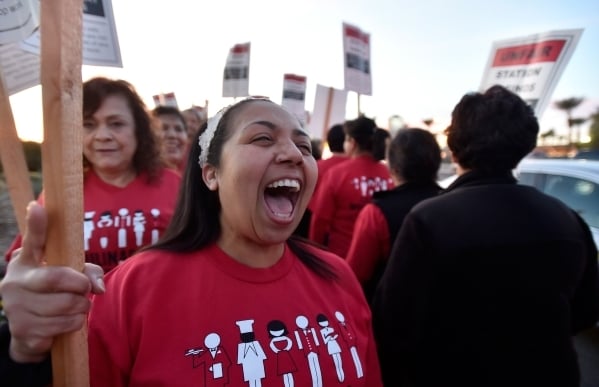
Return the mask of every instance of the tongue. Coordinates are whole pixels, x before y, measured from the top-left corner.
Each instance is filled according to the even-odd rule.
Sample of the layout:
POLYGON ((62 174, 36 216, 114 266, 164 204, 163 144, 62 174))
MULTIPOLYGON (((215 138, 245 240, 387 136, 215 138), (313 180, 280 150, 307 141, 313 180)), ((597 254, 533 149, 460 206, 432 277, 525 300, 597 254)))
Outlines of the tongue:
POLYGON ((287 197, 283 195, 266 195, 265 198, 267 205, 272 212, 276 214, 290 216, 293 210, 293 204, 291 200, 287 197))

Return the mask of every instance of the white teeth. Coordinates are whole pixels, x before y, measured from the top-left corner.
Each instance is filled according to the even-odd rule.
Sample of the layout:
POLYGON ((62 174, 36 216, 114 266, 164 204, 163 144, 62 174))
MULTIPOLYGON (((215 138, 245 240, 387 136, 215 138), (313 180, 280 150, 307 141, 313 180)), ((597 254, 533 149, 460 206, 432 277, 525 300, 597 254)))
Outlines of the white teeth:
POLYGON ((281 179, 269 184, 267 187, 270 188, 275 188, 284 187, 288 188, 292 191, 297 193, 300 189, 300 183, 298 180, 290 179, 281 179))

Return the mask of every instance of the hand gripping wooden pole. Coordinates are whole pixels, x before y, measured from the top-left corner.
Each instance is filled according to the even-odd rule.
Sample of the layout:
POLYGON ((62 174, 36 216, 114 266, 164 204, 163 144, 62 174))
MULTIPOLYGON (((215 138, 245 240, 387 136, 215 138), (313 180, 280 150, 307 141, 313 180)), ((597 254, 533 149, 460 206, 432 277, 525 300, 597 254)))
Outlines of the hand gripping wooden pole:
MULTIPOLYGON (((83 233, 83 206, 82 135, 82 82, 81 78, 82 56, 82 20, 83 0, 54 0, 40 2, 41 10, 41 75, 44 127, 44 140, 42 146, 42 163, 45 203, 48 214, 48 229, 46 247, 47 260, 49 265, 66 265, 82 271, 84 266, 83 233)), ((89 387, 87 329, 85 325, 81 330, 60 336, 56 339, 52 349, 52 357, 54 381, 53 387, 89 387)))
POLYGON ((8 94, 0 75, 0 160, 2 164, 15 217, 17 221, 20 233, 23 235, 25 231, 25 222, 26 208, 29 202, 34 199, 33 192, 22 144, 18 136, 8 94))

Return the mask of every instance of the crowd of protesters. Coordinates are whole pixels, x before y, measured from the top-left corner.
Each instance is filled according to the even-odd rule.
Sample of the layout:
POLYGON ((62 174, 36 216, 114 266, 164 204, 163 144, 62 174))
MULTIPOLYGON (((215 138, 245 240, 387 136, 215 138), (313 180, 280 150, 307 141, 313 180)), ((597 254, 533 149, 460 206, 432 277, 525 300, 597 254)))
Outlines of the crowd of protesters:
POLYGON ((455 107, 446 133, 459 178, 444 191, 436 184, 442 153, 432 133, 419 127, 402 129, 392 136, 365 115, 331 126, 325 142, 330 157, 320 158, 322 150, 295 116, 266 97, 251 97, 227 106, 199 125, 200 117, 168 106, 148 111, 133 87, 125 81, 95 78, 84 83, 84 228, 86 264, 83 272, 44 265, 44 249, 48 223, 42 195, 28 207, 26 234, 17 238, 5 256, 10 261, 0 288, 8 322, 0 327, 0 380, 15 386, 44 386, 52 381, 50 350, 56 336, 87 326, 89 333, 90 377, 92 386, 194 385, 201 379, 206 385, 319 386, 340 385, 365 386, 578 386, 581 377, 571 337, 599 321, 599 284, 596 247, 585 222, 570 208, 533 188, 518 184, 511 171, 535 147, 539 126, 531 108, 515 94, 500 86, 464 95, 455 107))

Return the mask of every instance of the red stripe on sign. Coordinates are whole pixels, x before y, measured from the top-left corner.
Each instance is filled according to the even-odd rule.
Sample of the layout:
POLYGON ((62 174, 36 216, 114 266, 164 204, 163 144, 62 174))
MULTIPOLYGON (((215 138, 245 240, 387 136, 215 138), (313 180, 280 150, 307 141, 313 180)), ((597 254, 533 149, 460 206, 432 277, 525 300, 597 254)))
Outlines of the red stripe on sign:
POLYGON ((288 80, 300 82, 306 82, 306 77, 293 74, 285 74, 284 76, 284 80, 288 80))
POLYGON ((346 26, 345 29, 345 35, 362 41, 366 44, 370 43, 369 42, 369 34, 363 32, 359 29, 354 27, 346 26))
POLYGON ((231 50, 232 53, 236 53, 236 54, 248 52, 250 47, 250 45, 248 44, 236 44, 231 50))
POLYGON ((524 45, 502 48, 496 51, 492 67, 503 66, 522 65, 534 63, 549 62, 555 62, 561 53, 566 41, 564 40, 549 40, 547 41, 524 45))

